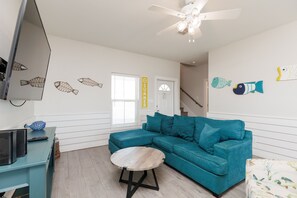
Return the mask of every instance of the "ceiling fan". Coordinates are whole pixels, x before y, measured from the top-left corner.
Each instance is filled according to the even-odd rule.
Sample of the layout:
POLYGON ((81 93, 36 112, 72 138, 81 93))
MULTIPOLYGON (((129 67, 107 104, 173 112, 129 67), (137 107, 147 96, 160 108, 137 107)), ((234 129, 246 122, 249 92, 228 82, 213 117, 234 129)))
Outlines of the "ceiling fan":
POLYGON ((175 29, 181 34, 185 34, 187 33, 191 36, 200 37, 202 34, 200 28, 202 21, 207 20, 223 20, 234 19, 238 17, 241 13, 241 9, 222 10, 213 12, 201 13, 201 11, 208 1, 209 0, 185 0, 186 5, 179 11, 171 9, 158 5, 152 5, 149 10, 181 18, 182 20, 157 33, 159 35, 165 32, 175 29))

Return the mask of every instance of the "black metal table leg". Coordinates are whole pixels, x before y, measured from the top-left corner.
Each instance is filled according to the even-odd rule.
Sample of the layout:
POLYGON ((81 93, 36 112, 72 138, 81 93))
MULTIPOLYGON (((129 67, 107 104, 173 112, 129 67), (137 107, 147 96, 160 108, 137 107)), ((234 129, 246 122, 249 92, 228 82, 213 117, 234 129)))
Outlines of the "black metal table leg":
MULTIPOLYGON (((131 190, 132 186, 133 175, 133 171, 130 171, 129 174, 129 178, 128 182, 127 193, 126 198, 131 198, 134 193, 133 194, 131 190)), ((133 190, 135 188, 134 186, 133 190)))
POLYGON ((121 182, 124 171, 125 168, 123 168, 121 172, 121 173, 120 177, 119 182, 121 182))
POLYGON ((123 173, 126 169, 127 168, 123 168, 119 181, 120 182, 128 184, 127 191, 127 193, 126 198, 131 198, 139 187, 148 188, 148 189, 157 190, 157 191, 159 190, 159 186, 158 184, 156 175, 154 169, 152 169, 154 179, 155 183, 155 186, 147 185, 148 184, 143 184, 144 179, 147 177, 147 171, 144 171, 144 172, 141 178, 136 182, 133 181, 133 171, 129 171, 129 176, 128 180, 126 180, 122 179, 123 175, 123 173), (133 189, 132 187, 133 185, 133 189))
POLYGON ((152 169, 153 174, 155 182, 156 188, 158 191, 159 189, 159 187, 156 175, 154 169, 152 169))

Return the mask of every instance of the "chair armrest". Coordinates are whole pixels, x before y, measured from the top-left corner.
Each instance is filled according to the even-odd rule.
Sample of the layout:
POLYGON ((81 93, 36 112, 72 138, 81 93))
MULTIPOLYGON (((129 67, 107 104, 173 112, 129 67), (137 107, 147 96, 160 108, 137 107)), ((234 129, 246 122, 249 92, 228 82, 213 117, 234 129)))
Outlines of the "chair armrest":
POLYGON ((145 130, 146 130, 147 126, 147 123, 143 123, 142 125, 142 129, 145 130))
POLYGON ((246 162, 247 159, 251 159, 252 157, 252 132, 248 131, 246 131, 245 138, 242 140, 230 140, 222 142, 219 143, 214 145, 214 155, 222 158, 227 160, 228 164, 229 173, 233 175, 232 177, 244 178, 245 174, 246 162))

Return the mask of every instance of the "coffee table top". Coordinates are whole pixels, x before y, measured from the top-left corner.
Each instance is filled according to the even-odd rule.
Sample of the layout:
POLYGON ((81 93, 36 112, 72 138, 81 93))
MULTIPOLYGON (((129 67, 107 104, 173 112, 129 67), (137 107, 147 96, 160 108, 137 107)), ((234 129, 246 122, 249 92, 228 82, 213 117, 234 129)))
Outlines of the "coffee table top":
POLYGON ((125 168, 129 171, 141 171, 150 170, 159 167, 164 161, 165 157, 164 153, 156 149, 148 147, 132 147, 128 148, 122 149, 112 154, 111 158, 110 158, 112 163, 120 168, 125 168))

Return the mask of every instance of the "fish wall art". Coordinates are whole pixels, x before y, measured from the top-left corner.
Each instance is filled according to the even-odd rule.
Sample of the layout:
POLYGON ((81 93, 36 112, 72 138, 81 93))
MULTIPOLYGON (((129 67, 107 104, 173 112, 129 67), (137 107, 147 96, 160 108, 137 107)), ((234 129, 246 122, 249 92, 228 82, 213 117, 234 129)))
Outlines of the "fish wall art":
POLYGON ((55 84, 54 85, 59 91, 68 93, 72 93, 76 95, 80 92, 79 91, 75 89, 72 88, 70 84, 69 86, 69 83, 61 81, 57 81, 53 83, 55 84))
POLYGON ((30 80, 21 80, 20 83, 21 86, 31 85, 33 87, 39 88, 43 88, 45 84, 45 78, 41 77, 36 77, 30 80))
POLYGON ((292 65, 288 66, 278 67, 277 69, 279 76, 277 77, 277 81, 293 80, 297 80, 297 65, 292 65))
POLYGON ((246 94, 258 92, 259 93, 264 93, 263 88, 263 81, 259 81, 257 82, 249 82, 237 84, 233 89, 233 92, 237 95, 246 95, 246 94))
POLYGON ((231 80, 227 80, 223 78, 219 77, 214 77, 216 78, 213 78, 211 85, 213 88, 221 89, 225 87, 226 86, 231 86, 232 81, 231 80))
POLYGON ((23 71, 29 69, 27 67, 20 63, 16 62, 14 62, 12 70, 13 69, 15 71, 23 71))
POLYGON ((103 87, 103 84, 101 83, 99 83, 89 78, 79 78, 78 81, 83 84, 89 86, 93 86, 91 87, 97 86, 101 88, 103 87))

